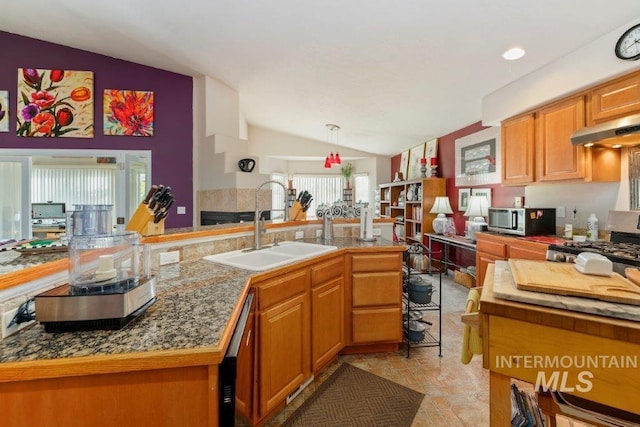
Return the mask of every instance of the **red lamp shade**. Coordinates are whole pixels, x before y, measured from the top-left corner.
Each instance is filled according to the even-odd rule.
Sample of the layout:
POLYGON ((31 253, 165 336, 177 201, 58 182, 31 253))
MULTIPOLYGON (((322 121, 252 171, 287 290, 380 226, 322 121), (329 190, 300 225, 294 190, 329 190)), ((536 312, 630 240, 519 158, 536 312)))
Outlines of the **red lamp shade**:
POLYGON ((341 163, 341 159, 338 152, 336 152, 335 159, 334 163, 340 165, 341 163))
POLYGON ((325 168, 331 168, 331 163, 329 157, 326 157, 324 165, 325 168))
POLYGON ((420 159, 420 164, 425 165, 426 163, 426 157, 425 159, 424 157, 420 159))
POLYGON ((331 152, 328 158, 330 164, 334 164, 335 162, 335 157, 333 153, 334 152, 331 152))
POLYGON ((431 166, 435 166, 439 163, 437 163, 437 158, 435 157, 431 157, 430 162, 431 166))

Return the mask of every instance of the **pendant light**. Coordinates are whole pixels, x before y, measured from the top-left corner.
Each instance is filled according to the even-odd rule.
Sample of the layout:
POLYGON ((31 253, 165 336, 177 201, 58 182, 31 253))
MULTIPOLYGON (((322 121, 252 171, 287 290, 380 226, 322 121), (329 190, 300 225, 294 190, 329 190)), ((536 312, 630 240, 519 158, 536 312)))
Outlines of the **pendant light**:
MULTIPOLYGON (((338 133, 340 129, 339 125, 331 124, 326 124, 327 130, 327 143, 333 143, 334 138, 333 136, 335 131, 335 142, 338 146, 338 133)), ((336 150, 335 156, 333 152, 332 152, 326 157, 324 165, 325 168, 331 168, 333 164, 340 165, 341 163, 341 159, 339 154, 336 150)))

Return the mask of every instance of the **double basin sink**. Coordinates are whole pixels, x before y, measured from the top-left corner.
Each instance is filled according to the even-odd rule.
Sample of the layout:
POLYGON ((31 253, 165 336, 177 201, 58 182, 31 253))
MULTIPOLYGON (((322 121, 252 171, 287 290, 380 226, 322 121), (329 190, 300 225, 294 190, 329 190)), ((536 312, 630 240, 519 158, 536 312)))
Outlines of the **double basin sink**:
POLYGON ((318 244, 295 241, 285 241, 278 244, 257 250, 239 250, 212 255, 204 257, 205 260, 240 268, 255 271, 260 271, 267 270, 289 264, 339 249, 335 246, 318 244))

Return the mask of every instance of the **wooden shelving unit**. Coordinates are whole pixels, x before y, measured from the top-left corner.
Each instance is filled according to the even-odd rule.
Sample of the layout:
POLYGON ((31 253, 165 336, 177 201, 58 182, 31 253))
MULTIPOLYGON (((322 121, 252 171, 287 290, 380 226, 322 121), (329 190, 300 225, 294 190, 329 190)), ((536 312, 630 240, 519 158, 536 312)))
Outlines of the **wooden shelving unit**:
POLYGON ((378 204, 381 217, 396 218, 395 232, 399 239, 408 243, 415 242, 424 243, 424 233, 433 233, 432 222, 436 215, 429 213, 436 197, 446 195, 446 178, 426 178, 414 180, 380 184, 379 189, 379 200, 378 204))

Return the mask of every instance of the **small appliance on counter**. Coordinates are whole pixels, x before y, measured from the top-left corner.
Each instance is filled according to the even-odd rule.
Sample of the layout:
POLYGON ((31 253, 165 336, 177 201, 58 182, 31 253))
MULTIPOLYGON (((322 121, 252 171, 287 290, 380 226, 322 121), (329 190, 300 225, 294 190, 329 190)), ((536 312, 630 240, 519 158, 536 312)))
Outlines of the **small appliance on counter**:
POLYGON ((512 234, 521 236, 544 235, 556 235, 556 208, 496 208, 490 207, 488 210, 488 230, 501 233, 512 234))
POLYGON ((127 232, 120 234, 111 234, 111 212, 110 205, 77 205, 77 209, 72 213, 69 230, 73 232, 69 241, 69 283, 45 292, 35 297, 36 320, 43 324, 46 332, 58 332, 103 329, 119 329, 140 315, 155 302, 155 277, 150 276, 150 253, 147 247, 139 244, 140 235, 135 232, 127 232))

